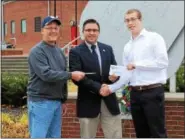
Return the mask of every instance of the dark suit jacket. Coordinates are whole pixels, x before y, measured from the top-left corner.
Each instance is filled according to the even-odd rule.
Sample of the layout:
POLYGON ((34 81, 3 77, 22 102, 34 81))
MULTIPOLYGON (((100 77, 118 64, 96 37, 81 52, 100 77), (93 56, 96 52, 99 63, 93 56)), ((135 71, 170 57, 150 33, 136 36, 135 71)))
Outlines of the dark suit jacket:
POLYGON ((93 117, 97 117, 100 112, 101 100, 103 98, 108 109, 112 115, 116 115, 120 113, 115 93, 112 94, 106 97, 102 97, 99 93, 102 83, 111 84, 111 81, 108 79, 110 66, 111 64, 115 65, 116 63, 112 48, 109 46, 105 44, 98 42, 98 44, 101 56, 102 68, 102 75, 100 75, 98 69, 95 64, 94 62, 94 58, 88 47, 85 43, 85 42, 70 50, 69 59, 69 65, 70 71, 76 71, 91 72, 95 72, 98 74, 92 75, 86 75, 85 78, 78 82, 76 82, 72 81, 78 86, 77 107, 77 116, 80 117, 89 117, 89 118, 93 117))

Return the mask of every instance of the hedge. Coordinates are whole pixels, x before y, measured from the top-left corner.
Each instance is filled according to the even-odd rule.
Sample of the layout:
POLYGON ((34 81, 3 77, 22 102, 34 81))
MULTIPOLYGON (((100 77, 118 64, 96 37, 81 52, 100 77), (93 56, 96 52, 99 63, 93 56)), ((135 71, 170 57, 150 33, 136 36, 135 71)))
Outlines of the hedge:
POLYGON ((17 106, 21 106, 26 104, 26 93, 28 80, 28 76, 23 74, 16 74, 8 73, 4 73, 2 74, 2 78, 1 89, 2 93, 1 98, 2 96, 2 104, 7 104, 17 106))

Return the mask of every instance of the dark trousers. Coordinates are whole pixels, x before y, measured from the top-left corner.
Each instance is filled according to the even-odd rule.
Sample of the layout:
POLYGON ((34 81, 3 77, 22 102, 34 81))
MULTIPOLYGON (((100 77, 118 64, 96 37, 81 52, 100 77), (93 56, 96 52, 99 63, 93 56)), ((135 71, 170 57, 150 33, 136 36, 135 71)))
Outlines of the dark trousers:
POLYGON ((136 135, 136 137, 141 138, 151 138, 149 137, 158 138, 166 138, 167 136, 165 126, 165 122, 164 97, 164 89, 161 85, 161 87, 158 87, 141 91, 132 90, 131 93, 130 98, 131 96, 131 112, 135 129, 136 135))

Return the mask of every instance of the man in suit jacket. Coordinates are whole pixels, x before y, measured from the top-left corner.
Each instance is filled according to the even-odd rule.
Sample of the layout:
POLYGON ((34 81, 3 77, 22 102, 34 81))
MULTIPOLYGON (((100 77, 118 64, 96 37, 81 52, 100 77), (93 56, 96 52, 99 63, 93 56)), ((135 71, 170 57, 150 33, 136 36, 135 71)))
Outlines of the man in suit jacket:
POLYGON ((78 86, 77 109, 77 117, 79 117, 80 125, 80 133, 82 138, 92 138, 96 137, 96 132, 100 120, 104 135, 107 138, 121 138, 122 136, 121 120, 120 116, 120 112, 117 101, 116 96, 114 93, 108 96, 104 97, 100 95, 100 90, 103 83, 109 84, 113 83, 109 79, 109 73, 110 65, 115 65, 116 63, 112 48, 105 44, 98 42, 97 41, 100 32, 100 28, 99 23, 93 19, 89 19, 84 22, 83 27, 83 32, 85 41, 75 48, 71 49, 69 57, 69 67, 72 72, 77 70, 82 71, 88 73, 95 73, 93 74, 87 74, 83 80, 76 82, 75 80, 74 83, 78 86))

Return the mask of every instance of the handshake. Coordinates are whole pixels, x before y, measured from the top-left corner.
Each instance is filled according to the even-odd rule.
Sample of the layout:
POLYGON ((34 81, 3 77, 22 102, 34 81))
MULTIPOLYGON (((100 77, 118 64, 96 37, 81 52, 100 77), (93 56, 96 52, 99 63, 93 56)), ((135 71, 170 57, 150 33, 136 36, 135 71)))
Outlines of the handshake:
MULTIPOLYGON (((74 81, 78 81, 82 80, 85 76, 85 73, 80 71, 74 71, 72 72, 71 73, 71 77, 74 81)), ((106 84, 102 84, 99 94, 100 92, 100 95, 105 96, 107 96, 111 94, 111 91, 108 85, 106 84)), ((113 74, 114 75, 110 75, 109 78, 110 81, 115 82, 117 80, 118 76, 117 76, 113 74)))
POLYGON ((100 91, 100 95, 103 96, 107 96, 111 94, 111 90, 110 90, 108 85, 106 84, 102 84, 100 91))
MULTIPOLYGON (((100 91, 100 95, 105 96, 107 96, 111 94, 111 91, 108 85, 106 84, 102 84, 100 91)), ((114 73, 113 75, 110 75, 109 78, 110 81, 114 82, 118 79, 118 75, 117 77, 114 73)))

